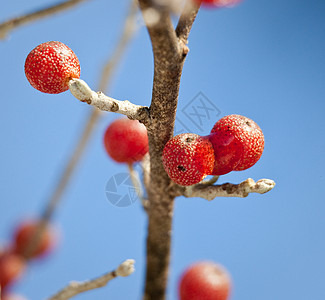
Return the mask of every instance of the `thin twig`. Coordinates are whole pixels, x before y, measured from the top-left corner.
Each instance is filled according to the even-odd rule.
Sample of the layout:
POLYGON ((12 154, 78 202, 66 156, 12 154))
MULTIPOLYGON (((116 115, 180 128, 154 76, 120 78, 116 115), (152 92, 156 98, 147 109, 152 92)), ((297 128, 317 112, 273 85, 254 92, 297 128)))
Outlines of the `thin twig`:
MULTIPOLYGON (((58 206, 67 187, 70 182, 72 175, 80 161, 82 157, 101 116, 101 111, 95 108, 92 108, 87 119, 84 123, 85 125, 75 146, 72 150, 69 158, 58 179, 53 191, 48 198, 46 206, 42 214, 40 223, 36 231, 25 251, 25 257, 29 258, 38 244, 45 229, 48 223, 49 222, 58 206)), ((135 32, 131 27, 131 22, 135 22, 135 17, 136 11, 134 8, 134 1, 132 0, 131 6, 126 18, 122 34, 110 58, 105 65, 102 74, 99 86, 99 90, 105 90, 119 61, 121 60, 122 56, 135 32)))
POLYGON ((13 18, 4 22, 4 23, 0 24, 0 39, 4 39, 8 34, 9 32, 18 27, 48 16, 58 13, 73 7, 78 4, 88 0, 68 0, 34 11, 18 17, 13 18))
POLYGON ((268 192, 274 188, 275 184, 274 180, 266 179, 261 179, 256 182, 253 179, 249 178, 239 184, 235 184, 227 183, 219 185, 213 185, 199 184, 187 187, 181 188, 181 194, 187 197, 198 197, 203 198, 210 201, 218 197, 247 197, 251 193, 256 193, 263 194, 268 192))
POLYGON ((133 259, 129 259, 120 264, 116 270, 105 274, 95 279, 82 282, 72 282, 66 287, 47 300, 66 300, 71 298, 81 293, 94 289, 100 288, 106 286, 108 282, 115 278, 119 276, 124 277, 131 275, 134 271, 134 265, 135 261, 133 259))
POLYGON ((133 164, 128 164, 128 168, 131 180, 134 187, 137 195, 141 202, 144 209, 147 211, 148 207, 148 200, 144 198, 143 188, 142 187, 138 172, 134 169, 133 164))
POLYGON ((141 121, 142 123, 147 124, 148 120, 149 108, 144 106, 135 105, 127 100, 122 101, 114 99, 105 95, 101 92, 96 93, 90 89, 86 82, 80 79, 73 79, 69 81, 69 88, 71 93, 79 100, 95 107, 103 111, 106 111, 118 113, 128 116, 128 118, 141 121))

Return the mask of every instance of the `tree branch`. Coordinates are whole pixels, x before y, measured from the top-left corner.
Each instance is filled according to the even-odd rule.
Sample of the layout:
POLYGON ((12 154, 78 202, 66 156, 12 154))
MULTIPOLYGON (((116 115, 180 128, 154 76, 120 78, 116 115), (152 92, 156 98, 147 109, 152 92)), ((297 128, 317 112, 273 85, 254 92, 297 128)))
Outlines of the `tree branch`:
POLYGON ((133 259, 129 259, 120 264, 116 270, 105 274, 95 279, 87 281, 81 282, 72 282, 66 287, 50 298, 48 300, 66 300, 71 298, 81 293, 94 289, 100 288, 106 286, 109 281, 119 276, 124 277, 131 275, 134 271, 134 265, 135 261, 133 259))
POLYGON ((249 178, 239 184, 235 184, 227 183, 219 185, 207 185, 203 183, 187 187, 181 187, 180 190, 181 195, 188 197, 200 197, 210 201, 218 197, 247 197, 251 193, 256 193, 263 194, 268 192, 274 188, 275 184, 274 180, 266 179, 261 179, 256 182, 253 179, 249 178))
MULTIPOLYGON (((149 33, 154 54, 154 58, 158 58, 162 56, 158 54, 164 52, 164 57, 174 60, 175 55, 179 54, 179 45, 177 37, 171 20, 170 15, 169 5, 164 5, 166 6, 156 4, 156 1, 150 0, 139 0, 139 5, 141 9, 143 17, 149 33)), ((167 59, 165 62, 170 63, 167 59)))
MULTIPOLYGON (((148 217, 147 256, 146 282, 144 300, 161 300, 165 299, 165 293, 167 282, 170 254, 172 223, 174 196, 174 192, 169 189, 171 183, 170 179, 164 170, 162 162, 162 152, 164 147, 167 142, 173 135, 178 98, 180 82, 183 66, 188 51, 187 46, 184 51, 184 41, 180 42, 177 36, 170 18, 170 10, 168 5, 157 4, 158 1, 148 0, 139 0, 139 4, 146 24, 151 41, 154 57, 154 75, 151 105, 149 109, 149 121, 147 126, 149 141, 150 167, 150 183, 148 189, 148 198, 149 202, 148 217)), ((185 26, 190 26, 191 22, 186 22, 185 26)))
POLYGON ((181 15, 178 23, 176 29, 176 34, 178 38, 186 44, 193 23, 196 17, 200 7, 200 4, 197 4, 197 2, 191 1, 186 1, 184 9, 181 15))
POLYGON ((0 39, 4 39, 7 35, 9 32, 18 27, 45 17, 49 16, 53 14, 58 13, 73 7, 74 6, 82 2, 87 1, 85 0, 67 0, 47 7, 18 17, 13 18, 1 24, 0 25, 0 39))
POLYGON ((105 95, 101 92, 97 92, 92 91, 85 81, 78 79, 71 79, 69 82, 69 88, 71 93, 79 100, 95 107, 102 111, 106 111, 118 113, 128 116, 128 118, 141 121, 142 123, 147 124, 148 120, 148 112, 149 108, 147 107, 136 105, 132 103, 127 100, 122 101, 114 99, 105 95))

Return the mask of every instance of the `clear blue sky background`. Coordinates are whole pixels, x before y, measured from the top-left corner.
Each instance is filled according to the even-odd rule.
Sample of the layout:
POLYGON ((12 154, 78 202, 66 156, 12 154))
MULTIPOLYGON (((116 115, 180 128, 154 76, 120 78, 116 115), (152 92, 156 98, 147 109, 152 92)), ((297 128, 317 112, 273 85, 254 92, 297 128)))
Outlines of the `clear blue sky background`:
MULTIPOLYGON (((226 266, 233 278, 232 300, 321 300, 325 299, 325 201, 324 197, 325 63, 325 2, 321 0, 304 1, 300 0, 247 0, 234 9, 210 10, 201 9, 190 36, 189 43, 190 51, 184 69, 180 94, 178 119, 192 131, 199 134, 207 134, 217 119, 224 115, 236 113, 250 117, 258 123, 265 134, 266 144, 263 156, 255 166, 245 172, 234 172, 222 177, 220 181, 238 183, 249 177, 254 179, 273 178, 277 184, 274 190, 264 195, 253 194, 244 199, 222 198, 210 202, 197 198, 176 200, 168 300, 177 299, 177 281, 184 268, 198 260, 213 260, 226 266), (216 106, 220 115, 207 117, 201 130, 189 120, 183 110, 200 91, 216 106)), ((95 90, 103 63, 111 52, 119 36, 129 1, 115 1, 93 0, 74 9, 13 31, 8 39, 0 42, 0 88, 1 92, 0 129, 1 140, 0 165, 0 239, 2 243, 9 242, 16 223, 29 216, 39 216, 89 113, 89 106, 75 100, 69 92, 57 95, 42 94, 31 87, 24 76, 24 61, 30 50, 40 43, 57 39, 70 46, 80 58, 83 77, 95 90)), ((103 151, 102 138, 106 126, 117 116, 111 113, 104 115, 55 216, 55 222, 62 230, 61 244, 47 260, 32 263, 22 281, 14 287, 16 291, 33 300, 44 299, 72 280, 82 280, 95 277, 113 268, 126 258, 135 258, 137 271, 128 278, 114 280, 105 288, 84 294, 75 299, 141 299, 144 279, 146 216, 138 202, 126 208, 117 208, 108 202, 105 195, 105 183, 113 176, 127 171, 126 167, 112 162, 103 151)), ((146 29, 140 28, 114 78, 110 95, 118 99, 129 99, 138 104, 148 105, 151 97, 153 65, 151 49, 146 29)), ((53 2, 39 0, 25 1, 12 0, 1 3, 0 21, 53 2)))

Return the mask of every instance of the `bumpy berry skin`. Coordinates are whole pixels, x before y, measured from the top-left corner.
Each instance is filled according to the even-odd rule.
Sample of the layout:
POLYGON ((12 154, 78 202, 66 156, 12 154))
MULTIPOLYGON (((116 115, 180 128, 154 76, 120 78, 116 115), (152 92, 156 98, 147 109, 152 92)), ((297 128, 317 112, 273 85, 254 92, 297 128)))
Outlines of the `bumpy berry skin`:
POLYGON ((238 164, 243 155, 243 147, 241 143, 236 139, 230 130, 226 127, 222 127, 220 126, 218 131, 214 132, 215 133, 210 134, 209 139, 214 148, 215 158, 214 168, 211 175, 223 175, 233 171, 238 164))
POLYGON ((184 133, 186 134, 181 134, 174 137, 168 141, 164 148, 162 158, 163 164, 166 172, 173 181, 178 184, 184 186, 192 185, 200 182, 208 175, 212 172, 214 165, 214 151, 212 146, 207 137, 202 137, 198 135, 190 133, 184 133))
POLYGON ((117 162, 122 163, 133 163, 142 160, 145 155, 149 151, 147 131, 145 126, 136 120, 132 120, 125 118, 114 120, 106 130, 104 137, 104 145, 107 152, 112 159, 117 162))
POLYGON ((229 297, 231 286, 231 281, 230 277, 225 269, 219 265, 212 262, 199 262, 189 267, 183 274, 180 280, 179 285, 179 300, 225 300, 229 299, 229 297))
POLYGON ((18 279, 22 274, 24 272, 26 263, 22 256, 19 255, 11 252, 6 252, 1 254, 0 259, 0 282, 1 290, 5 289, 7 287, 12 283, 18 279))
POLYGON ((208 6, 213 7, 211 6, 218 7, 231 7, 239 3, 242 0, 195 0, 195 1, 200 3, 205 6, 208 6))
MULTIPOLYGON (((30 220, 22 223, 16 230, 14 236, 14 242, 13 251, 17 254, 24 256, 26 253, 26 249, 31 241, 37 229, 38 224, 38 220, 30 220)), ((56 236, 54 232, 53 228, 47 227, 41 237, 38 244, 30 254, 28 258, 36 258, 41 257, 47 254, 51 250, 52 250, 56 242, 56 236)))
POLYGON ((36 89, 44 93, 57 94, 66 91, 68 88, 68 83, 71 78, 80 78, 80 66, 78 58, 72 50, 63 43, 56 41, 49 41, 51 42, 42 43, 31 51, 28 55, 25 62, 25 74, 30 84, 36 89))
POLYGON ((235 138, 234 146, 231 150, 235 152, 237 146, 238 146, 237 151, 243 153, 238 164, 234 168, 235 171, 245 170, 253 166, 260 158, 263 152, 264 148, 264 136, 262 131, 258 125, 252 120, 246 117, 239 115, 229 115, 222 118, 216 123, 211 131, 211 134, 219 132, 227 132, 235 138), (242 145, 242 150, 241 148, 237 145, 242 145))

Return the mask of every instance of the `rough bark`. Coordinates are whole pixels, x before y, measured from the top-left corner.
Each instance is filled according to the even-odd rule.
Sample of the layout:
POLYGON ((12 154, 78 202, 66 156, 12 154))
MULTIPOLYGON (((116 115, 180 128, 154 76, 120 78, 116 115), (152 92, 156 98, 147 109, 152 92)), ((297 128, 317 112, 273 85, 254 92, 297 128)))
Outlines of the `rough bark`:
POLYGON ((162 152, 165 144, 173 136, 180 82, 183 66, 188 49, 186 45, 186 40, 191 26, 195 18, 197 10, 191 14, 191 21, 185 22, 186 16, 182 14, 186 30, 179 30, 182 34, 182 38, 180 39, 172 24, 169 13, 168 7, 156 7, 153 1, 143 0, 139 0, 140 7, 143 13, 150 37, 154 56, 154 75, 152 97, 151 105, 149 109, 149 122, 147 126, 149 139, 150 167, 150 183, 148 191, 149 206, 148 215, 147 255, 146 282, 144 300, 161 300, 165 299, 165 292, 167 283, 170 255, 173 209, 175 193, 173 191, 173 184, 164 170, 162 162, 162 152), (152 11, 158 12, 158 21, 153 24, 148 15, 148 9, 152 11))

